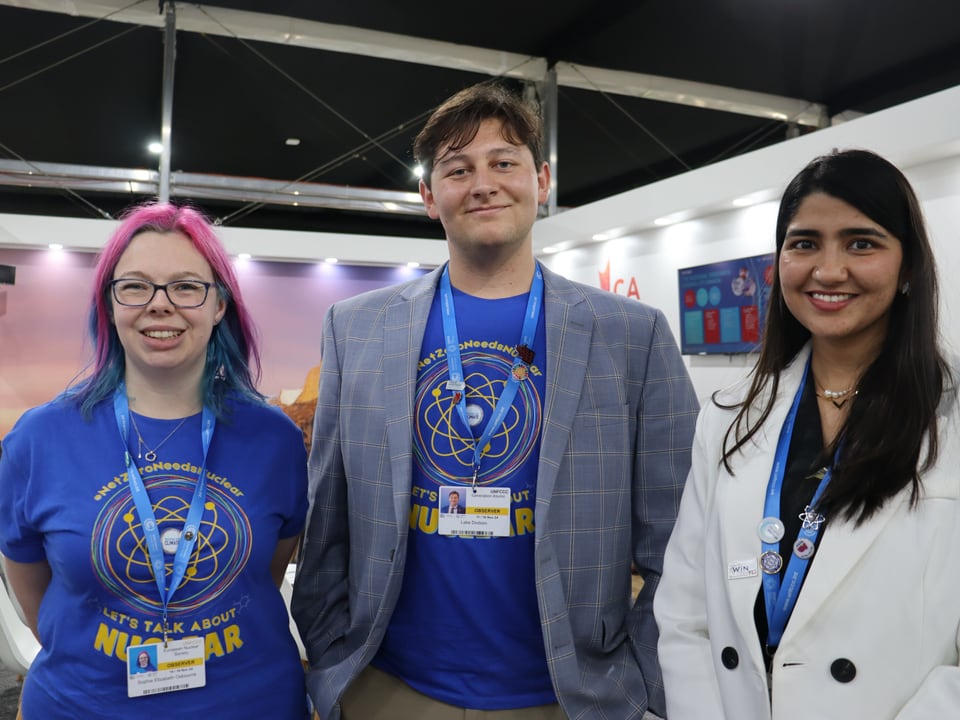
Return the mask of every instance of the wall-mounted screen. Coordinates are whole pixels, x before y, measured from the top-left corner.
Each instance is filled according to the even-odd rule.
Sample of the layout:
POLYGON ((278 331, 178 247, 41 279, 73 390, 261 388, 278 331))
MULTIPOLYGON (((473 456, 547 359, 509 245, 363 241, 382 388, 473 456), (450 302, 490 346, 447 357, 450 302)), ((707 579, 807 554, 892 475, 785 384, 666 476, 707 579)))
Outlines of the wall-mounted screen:
POLYGON ((681 325, 681 352, 688 355, 746 353, 758 351, 774 269, 775 253, 735 259, 678 270, 679 302, 681 325))

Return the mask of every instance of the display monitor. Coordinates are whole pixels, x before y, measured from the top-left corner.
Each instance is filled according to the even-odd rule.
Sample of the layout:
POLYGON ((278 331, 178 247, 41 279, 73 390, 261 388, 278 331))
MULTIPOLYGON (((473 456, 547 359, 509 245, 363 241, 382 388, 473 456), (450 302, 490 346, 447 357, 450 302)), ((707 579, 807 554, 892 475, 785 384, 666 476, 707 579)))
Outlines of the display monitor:
POLYGON ((13 285, 15 282, 16 267, 15 266, 0 264, 0 284, 8 284, 13 285))
POLYGON ((688 355, 748 353, 758 351, 774 271, 775 253, 734 259, 678 270, 679 302, 681 326, 681 353, 688 355))

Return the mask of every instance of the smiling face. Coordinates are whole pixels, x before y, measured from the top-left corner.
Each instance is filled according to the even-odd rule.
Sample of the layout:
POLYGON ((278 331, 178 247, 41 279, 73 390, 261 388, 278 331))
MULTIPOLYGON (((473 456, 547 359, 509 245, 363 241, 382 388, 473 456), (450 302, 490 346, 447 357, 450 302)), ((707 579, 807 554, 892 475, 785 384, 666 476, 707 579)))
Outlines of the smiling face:
POLYGON ((779 273, 784 302, 792 314, 811 334, 814 345, 825 342, 863 348, 866 353, 878 352, 886 335, 890 311, 901 283, 903 255, 900 240, 846 202, 822 193, 812 193, 803 200, 788 225, 779 260, 779 273))
POLYGON ((459 494, 455 491, 451 491, 448 498, 449 509, 452 511, 459 505, 459 494))
POLYGON ((149 654, 145 651, 141 651, 138 655, 137 659, 137 663, 139 667, 144 668, 148 667, 150 660, 149 654))
POLYGON ((532 227, 537 215, 538 205, 546 201, 549 191, 549 171, 545 162, 538 168, 527 145, 516 145, 503 138, 503 123, 496 118, 482 121, 475 137, 464 147, 452 150, 448 146, 441 149, 434 160, 429 186, 421 180, 420 191, 429 216, 442 222, 449 242, 451 259, 491 255, 508 256, 516 251, 532 252, 532 227))
MULTIPOLYGON (((119 304, 111 294, 113 321, 125 354, 127 382, 143 379, 196 382, 199 387, 206 359, 206 349, 215 324, 221 320, 225 311, 225 304, 218 294, 215 287, 211 287, 204 305, 196 308, 176 308, 163 291, 158 291, 145 307, 132 307, 119 304)), ((135 236, 121 256, 113 273, 113 278, 140 279, 162 284, 178 280, 190 280, 214 283, 211 267, 187 237, 179 233, 160 233, 149 231, 135 236)))

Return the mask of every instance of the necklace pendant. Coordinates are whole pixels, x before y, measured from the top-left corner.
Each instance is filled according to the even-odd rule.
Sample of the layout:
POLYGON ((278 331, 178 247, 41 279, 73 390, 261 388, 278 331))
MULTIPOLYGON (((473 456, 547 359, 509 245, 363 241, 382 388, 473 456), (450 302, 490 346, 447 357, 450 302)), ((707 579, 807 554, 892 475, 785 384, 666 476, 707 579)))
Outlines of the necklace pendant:
POLYGON ((170 439, 186 422, 188 418, 184 418, 152 449, 145 443, 137 425, 136 420, 132 412, 130 414, 131 424, 137 435, 138 445, 138 451, 137 456, 138 460, 144 459, 148 462, 154 462, 158 459, 156 451, 170 439), (145 454, 141 453, 144 447, 148 450, 145 454))
POLYGON ((835 398, 831 400, 832 403, 838 410, 843 408, 851 399, 857 396, 859 391, 855 390, 850 394, 846 394, 842 399, 838 398, 835 398))

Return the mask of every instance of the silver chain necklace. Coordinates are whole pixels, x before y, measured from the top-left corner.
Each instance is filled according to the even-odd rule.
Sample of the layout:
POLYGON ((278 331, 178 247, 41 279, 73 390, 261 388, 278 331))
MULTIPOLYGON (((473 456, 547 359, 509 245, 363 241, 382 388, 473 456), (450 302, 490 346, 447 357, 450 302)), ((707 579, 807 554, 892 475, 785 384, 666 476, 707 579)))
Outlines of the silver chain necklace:
POLYGON ((131 411, 130 415, 131 423, 137 435, 138 444, 137 459, 140 460, 144 459, 148 462, 153 462, 157 460, 157 455, 156 451, 165 443, 181 428, 188 418, 183 418, 169 434, 152 449, 146 444, 139 430, 133 413, 131 411), (148 451, 144 454, 142 451, 144 447, 148 451))

